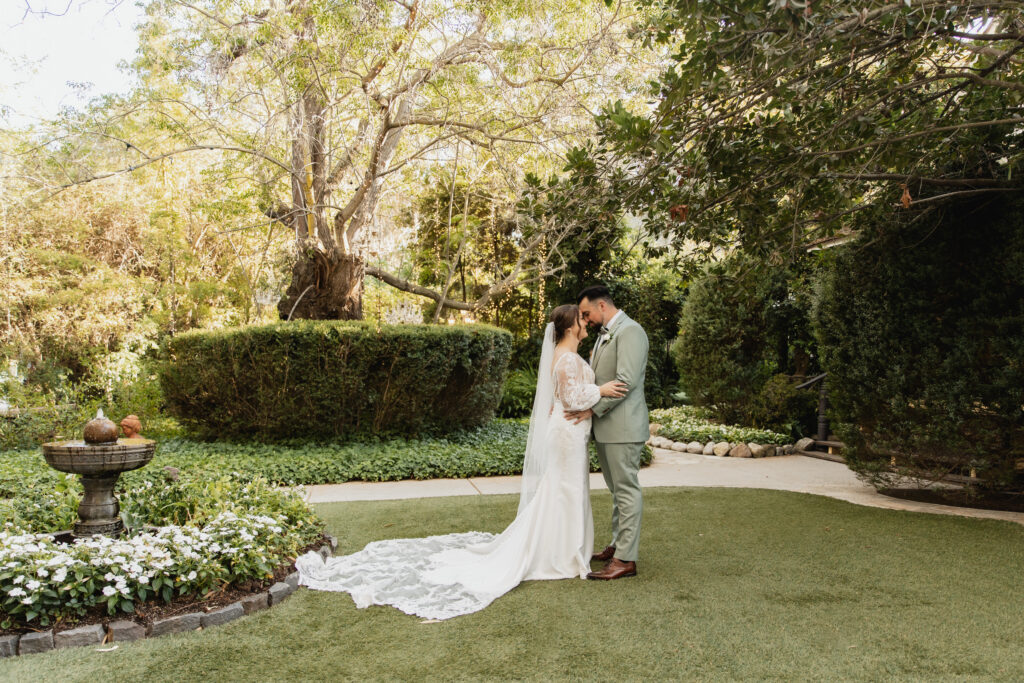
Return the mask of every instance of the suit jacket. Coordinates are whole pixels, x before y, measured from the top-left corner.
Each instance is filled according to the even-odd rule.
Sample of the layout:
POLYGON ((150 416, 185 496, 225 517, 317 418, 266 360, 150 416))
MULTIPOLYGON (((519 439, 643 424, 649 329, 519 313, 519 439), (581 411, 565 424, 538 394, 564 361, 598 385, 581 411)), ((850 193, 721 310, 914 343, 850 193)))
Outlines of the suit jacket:
POLYGON ((593 407, 594 415, 592 430, 596 441, 604 443, 627 443, 646 442, 650 435, 648 411, 644 393, 644 385, 649 345, 647 335, 639 324, 622 313, 610 329, 610 339, 602 344, 592 356, 591 365, 595 372, 595 381, 598 386, 615 379, 627 384, 627 395, 621 398, 602 397, 593 407))

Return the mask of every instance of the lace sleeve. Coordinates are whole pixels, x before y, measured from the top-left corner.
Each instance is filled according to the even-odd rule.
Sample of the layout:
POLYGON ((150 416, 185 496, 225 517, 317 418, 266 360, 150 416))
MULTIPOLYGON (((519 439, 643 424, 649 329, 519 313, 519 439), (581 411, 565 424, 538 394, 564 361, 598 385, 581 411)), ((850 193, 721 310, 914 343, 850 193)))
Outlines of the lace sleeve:
POLYGON ((584 382, 581 365, 566 354, 557 360, 555 367, 555 396, 566 410, 584 410, 590 408, 600 400, 600 391, 598 385, 584 382))

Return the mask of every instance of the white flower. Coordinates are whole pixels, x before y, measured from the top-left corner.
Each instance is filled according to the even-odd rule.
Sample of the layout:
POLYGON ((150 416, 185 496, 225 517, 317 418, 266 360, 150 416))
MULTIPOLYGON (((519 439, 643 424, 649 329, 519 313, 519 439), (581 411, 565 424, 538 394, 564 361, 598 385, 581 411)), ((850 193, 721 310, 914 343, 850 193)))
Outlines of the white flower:
POLYGON ((190 581, 195 580, 197 576, 197 572, 193 570, 188 574, 187 579, 190 581))
POLYGON ((23 583, 25 579, 26 578, 22 575, 18 575, 13 578, 13 583, 17 585, 23 583))
POLYGON ((40 567, 37 571, 37 575, 40 577, 45 578, 49 576, 49 572, 44 568, 40 567))
POLYGON ((31 580, 26 583, 26 588, 31 591, 37 590, 41 585, 40 581, 35 580, 31 580))
POLYGON ((16 587, 7 593, 9 597, 17 597, 26 596, 26 591, 20 587, 16 587))
POLYGON ((21 601, 22 603, 27 605, 32 604, 34 600, 30 597, 26 597, 21 601))
POLYGON ((107 586, 103 587, 103 594, 109 597, 113 595, 118 592, 113 586, 107 586))

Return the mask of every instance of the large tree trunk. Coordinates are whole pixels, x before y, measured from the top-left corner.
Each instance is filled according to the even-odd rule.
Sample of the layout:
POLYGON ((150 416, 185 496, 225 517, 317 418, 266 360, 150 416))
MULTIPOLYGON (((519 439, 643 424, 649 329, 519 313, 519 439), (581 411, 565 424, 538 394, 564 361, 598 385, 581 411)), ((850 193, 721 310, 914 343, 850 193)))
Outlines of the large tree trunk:
POLYGON ((278 305, 280 319, 354 320, 362 318, 362 295, 364 272, 364 264, 357 256, 343 253, 338 250, 327 252, 313 251, 307 256, 301 254, 293 267, 291 283, 278 305))

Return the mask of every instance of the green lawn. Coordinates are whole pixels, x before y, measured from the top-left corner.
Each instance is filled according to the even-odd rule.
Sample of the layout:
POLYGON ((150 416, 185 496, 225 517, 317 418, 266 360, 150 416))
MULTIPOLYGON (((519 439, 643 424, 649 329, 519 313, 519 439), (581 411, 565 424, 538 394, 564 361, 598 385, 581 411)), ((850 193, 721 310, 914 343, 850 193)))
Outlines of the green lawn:
MULTIPOLYGON (((19 681, 109 681, 408 679, 832 679, 1024 679, 1024 592, 1018 588, 1024 563, 1024 529, 1015 524, 872 509, 804 494, 736 489, 648 489, 639 577, 605 584, 575 580, 526 583, 479 613, 432 625, 383 606, 357 611, 347 595, 300 591, 282 606, 218 629, 125 645, 110 653, 78 649, 0 662, 0 679, 19 681)), ((348 552, 371 540, 475 529, 499 531, 515 513, 516 496, 478 497, 331 504, 318 507, 348 552)), ((610 499, 604 492, 593 494, 599 542, 606 538, 610 499)))

